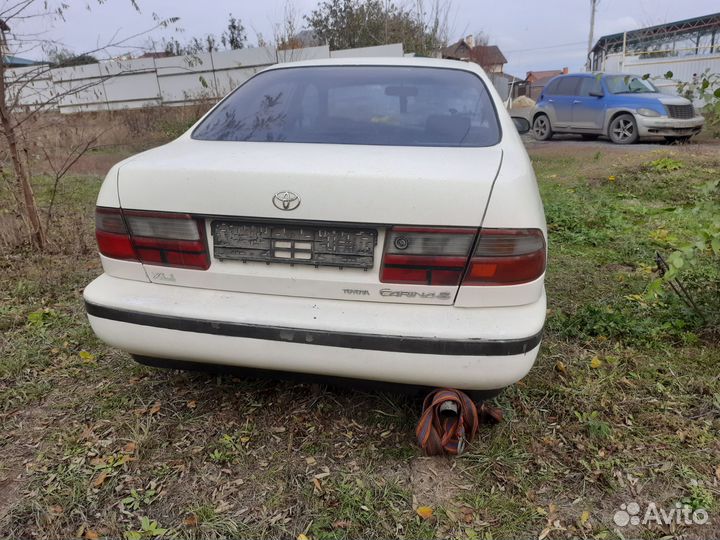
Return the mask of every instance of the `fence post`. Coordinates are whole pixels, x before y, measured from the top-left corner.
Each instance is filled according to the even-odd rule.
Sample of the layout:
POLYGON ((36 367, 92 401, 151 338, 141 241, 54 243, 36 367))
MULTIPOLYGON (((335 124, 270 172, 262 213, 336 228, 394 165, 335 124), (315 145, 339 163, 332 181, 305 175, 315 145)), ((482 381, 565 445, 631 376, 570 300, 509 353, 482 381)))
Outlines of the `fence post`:
POLYGON ((155 57, 153 54, 152 61, 153 59, 154 75, 156 80, 156 84, 158 89, 158 100, 157 106, 162 106, 163 105, 163 101, 162 90, 160 85, 158 71, 155 57))
POLYGON ((209 52, 210 56, 212 75, 213 79, 214 91, 214 96, 216 99, 220 98, 215 69, 214 64, 213 52, 211 49, 209 52))

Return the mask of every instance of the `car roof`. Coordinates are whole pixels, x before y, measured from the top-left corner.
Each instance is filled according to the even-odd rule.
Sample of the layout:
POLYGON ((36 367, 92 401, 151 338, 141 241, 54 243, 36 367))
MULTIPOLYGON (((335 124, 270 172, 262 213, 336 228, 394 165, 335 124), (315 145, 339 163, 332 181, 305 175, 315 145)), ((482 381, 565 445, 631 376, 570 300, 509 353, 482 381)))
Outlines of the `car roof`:
POLYGON ((362 65, 408 67, 429 67, 453 69, 461 69, 469 71, 477 72, 480 68, 477 64, 455 60, 418 57, 341 57, 337 58, 310 60, 304 60, 280 63, 267 67, 268 70, 290 67, 335 66, 362 65))
POLYGON ((597 77, 598 75, 603 77, 608 76, 640 76, 632 73, 610 72, 599 72, 587 72, 575 73, 561 74, 553 78, 562 78, 570 76, 583 77, 597 77))

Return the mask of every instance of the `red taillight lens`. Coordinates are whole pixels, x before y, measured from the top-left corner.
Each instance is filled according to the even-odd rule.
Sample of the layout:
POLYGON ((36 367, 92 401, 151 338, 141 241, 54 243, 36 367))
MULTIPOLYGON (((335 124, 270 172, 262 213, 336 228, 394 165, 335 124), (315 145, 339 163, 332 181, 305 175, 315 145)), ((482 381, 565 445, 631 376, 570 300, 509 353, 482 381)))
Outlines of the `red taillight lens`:
POLYGON ((435 285, 458 285, 465 269, 476 231, 475 229, 469 229, 405 227, 394 227, 388 231, 385 242, 385 251, 380 278, 382 283, 397 283, 435 285))
POLYGON ((476 229, 452 228, 393 227, 388 231, 385 242, 385 250, 380 277, 380 282, 429 285, 458 285, 462 281, 462 285, 508 285, 526 283, 539 278, 545 270, 546 256, 544 234, 538 229, 482 229, 479 235, 476 229))
POLYGON ((479 236, 473 256, 470 261, 462 285, 509 285, 527 283, 540 277, 545 270, 546 262, 545 237, 540 229, 482 229, 479 236))
POLYGON ((137 260, 135 252, 120 209, 110 208, 102 208, 98 207, 96 210, 96 237, 100 253, 108 257, 126 260, 137 260))
POLYGON ((202 222, 187 214, 166 213, 137 211, 122 211, 118 209, 104 208, 96 209, 96 232, 100 252, 104 255, 114 258, 138 260, 149 264, 207 270, 210 265, 202 222))

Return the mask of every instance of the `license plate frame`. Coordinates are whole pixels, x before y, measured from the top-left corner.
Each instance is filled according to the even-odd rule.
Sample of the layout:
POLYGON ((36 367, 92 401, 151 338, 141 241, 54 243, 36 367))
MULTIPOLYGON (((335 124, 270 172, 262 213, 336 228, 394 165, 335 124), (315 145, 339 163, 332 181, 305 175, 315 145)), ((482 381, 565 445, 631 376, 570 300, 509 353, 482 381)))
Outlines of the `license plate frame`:
POLYGON ((218 261, 231 261, 310 265, 317 267, 325 266, 370 269, 374 264, 374 254, 377 243, 378 233, 377 229, 328 225, 324 226, 313 224, 295 224, 218 219, 211 221, 211 232, 213 240, 213 256, 218 261))

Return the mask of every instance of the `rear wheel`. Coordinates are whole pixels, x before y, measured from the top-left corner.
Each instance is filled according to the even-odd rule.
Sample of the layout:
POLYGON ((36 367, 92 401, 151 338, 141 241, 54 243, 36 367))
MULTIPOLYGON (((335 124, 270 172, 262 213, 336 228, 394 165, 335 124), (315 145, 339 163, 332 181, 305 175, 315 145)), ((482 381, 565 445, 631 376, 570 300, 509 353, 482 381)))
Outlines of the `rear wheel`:
POLYGON ((638 132, 637 125, 633 116, 629 114, 621 114, 613 119, 608 129, 608 136, 613 143, 620 144, 634 144, 638 139, 638 132))
POLYGON ((668 143, 676 143, 680 144, 687 143, 692 137, 692 135, 686 135, 684 136, 666 136, 665 139, 668 143))
POLYGON ((532 130, 534 138, 538 140, 547 140, 552 139, 553 133, 549 119, 546 115, 542 114, 536 117, 533 122, 533 128, 532 130))

